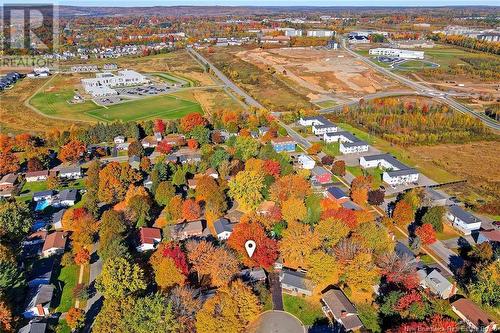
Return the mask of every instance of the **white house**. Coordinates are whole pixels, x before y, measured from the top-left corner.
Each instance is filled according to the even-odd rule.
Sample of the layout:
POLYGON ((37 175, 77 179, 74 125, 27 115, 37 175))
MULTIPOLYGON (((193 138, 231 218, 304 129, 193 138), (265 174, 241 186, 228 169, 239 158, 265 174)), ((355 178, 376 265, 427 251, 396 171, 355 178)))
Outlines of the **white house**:
POLYGON ((476 217, 459 206, 453 205, 454 206, 449 206, 446 215, 447 219, 451 222, 454 227, 458 229, 466 235, 470 235, 472 231, 480 230, 481 224, 481 220, 476 217))
POLYGON ((72 180, 76 179, 80 179, 82 176, 81 167, 78 165, 71 165, 69 166, 60 168, 59 173, 60 174, 58 174, 60 178, 68 179, 72 179, 72 180))
POLYGON ((340 132, 328 133, 324 133, 323 140, 328 143, 336 142, 340 142, 339 151, 344 154, 348 154, 365 152, 369 150, 369 144, 359 139, 351 133, 346 131, 338 131, 340 132))
POLYGON ((64 189, 59 192, 57 199, 52 202, 52 206, 57 207, 69 207, 75 205, 77 198, 78 190, 76 189, 64 189))
POLYGON ((47 235, 42 250, 42 257, 49 257, 56 254, 60 254, 64 253, 65 248, 66 244, 66 233, 57 231, 47 235))
POLYGON ((144 227, 140 229, 138 234, 139 236, 139 243, 136 249, 139 252, 143 252, 155 249, 157 245, 161 242, 162 239, 161 234, 161 230, 156 228, 150 228, 144 227))
POLYGON ((335 31, 327 30, 308 30, 307 32, 307 36, 310 37, 332 37, 335 35, 335 31))
POLYGON ((331 133, 339 131, 337 126, 323 116, 315 116, 313 117, 301 117, 299 120, 299 124, 303 126, 312 126, 312 131, 315 135, 322 136, 326 133, 331 133))
POLYGON ((50 313, 50 306, 53 296, 55 288, 53 285, 40 285, 35 288, 31 289, 30 293, 28 296, 29 301, 23 313, 23 316, 30 319, 36 317, 47 317, 50 313))
POLYGON ((297 160, 298 165, 303 169, 311 170, 312 169, 315 167, 315 163, 314 159, 309 156, 305 154, 300 154, 297 160))
POLYGON ((117 144, 123 144, 125 141, 125 137, 123 136, 116 136, 114 139, 114 143, 117 144))
POLYGON ((369 50, 369 54, 371 55, 384 56, 395 58, 408 59, 424 59, 424 51, 405 50, 401 49, 387 48, 375 48, 369 50))
POLYGON ((424 269, 420 269, 417 273, 421 287, 425 288, 425 289, 429 288, 431 292, 439 296, 443 299, 447 299, 455 294, 456 290, 455 286, 451 283, 441 274, 436 269, 432 269, 429 274, 425 268, 424 269))
POLYGON ((231 223, 228 219, 224 218, 220 218, 214 222, 214 228, 216 232, 217 238, 220 240, 225 240, 229 238, 233 230, 235 224, 231 223))
POLYGON ((419 173, 414 169, 407 166, 396 159, 392 156, 388 154, 377 154, 379 155, 363 156, 360 159, 360 166, 363 168, 375 168, 377 167, 386 170, 383 174, 383 181, 391 185, 398 185, 403 184, 414 183, 418 181, 419 177, 419 173))

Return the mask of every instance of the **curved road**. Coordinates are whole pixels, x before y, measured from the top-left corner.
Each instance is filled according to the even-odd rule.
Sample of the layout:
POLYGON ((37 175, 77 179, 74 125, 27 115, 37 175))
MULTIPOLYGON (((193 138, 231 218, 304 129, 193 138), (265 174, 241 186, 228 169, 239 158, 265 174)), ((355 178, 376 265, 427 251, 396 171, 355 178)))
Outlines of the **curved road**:
POLYGON ((372 61, 365 57, 356 53, 345 46, 345 39, 342 39, 341 44, 342 48, 354 57, 358 59, 379 72, 413 89, 418 93, 424 95, 438 98, 442 102, 450 106, 459 112, 470 115, 479 119, 487 126, 498 131, 500 130, 500 123, 492 119, 481 113, 476 112, 455 100, 447 94, 435 89, 423 85, 412 80, 394 73, 372 62, 372 61))

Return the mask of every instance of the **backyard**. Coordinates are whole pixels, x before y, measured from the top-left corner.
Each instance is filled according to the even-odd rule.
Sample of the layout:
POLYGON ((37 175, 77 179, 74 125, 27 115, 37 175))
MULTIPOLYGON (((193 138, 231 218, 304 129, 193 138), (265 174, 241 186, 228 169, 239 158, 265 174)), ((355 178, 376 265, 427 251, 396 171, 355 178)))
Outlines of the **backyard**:
POLYGON ((75 300, 73 296, 73 290, 78 282, 78 278, 80 267, 75 264, 64 266, 61 269, 59 276, 55 284, 58 289, 62 290, 59 304, 57 307, 56 311, 61 312, 67 312, 73 305, 74 307, 75 300))
POLYGON ((322 310, 319 302, 313 304, 307 301, 305 298, 286 294, 283 294, 283 298, 284 310, 296 316, 303 324, 307 326, 315 324, 327 320, 322 310))

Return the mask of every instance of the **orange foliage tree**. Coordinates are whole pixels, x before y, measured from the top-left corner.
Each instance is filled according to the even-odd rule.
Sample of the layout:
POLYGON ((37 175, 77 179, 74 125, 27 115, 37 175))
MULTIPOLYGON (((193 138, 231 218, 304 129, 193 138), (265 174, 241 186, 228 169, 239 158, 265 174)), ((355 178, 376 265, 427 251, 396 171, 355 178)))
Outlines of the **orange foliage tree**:
POLYGON ((183 202, 182 209, 182 215, 184 219, 189 220, 195 220, 199 218, 201 213, 201 209, 200 206, 195 200, 191 199, 188 199, 183 202))
POLYGON ((76 140, 72 140, 63 146, 61 148, 58 156, 61 161, 66 162, 76 162, 80 160, 83 153, 85 153, 86 149, 85 145, 83 142, 76 140))
POLYGON ((206 120, 198 113, 191 113, 181 118, 180 123, 180 127, 182 131, 186 133, 191 131, 194 127, 199 126, 205 126, 206 124, 206 120))
POLYGON ((437 239, 436 238, 436 233, 434 229, 431 224, 427 223, 421 226, 417 227, 415 231, 415 234, 419 237, 423 244, 428 245, 435 243, 437 239))

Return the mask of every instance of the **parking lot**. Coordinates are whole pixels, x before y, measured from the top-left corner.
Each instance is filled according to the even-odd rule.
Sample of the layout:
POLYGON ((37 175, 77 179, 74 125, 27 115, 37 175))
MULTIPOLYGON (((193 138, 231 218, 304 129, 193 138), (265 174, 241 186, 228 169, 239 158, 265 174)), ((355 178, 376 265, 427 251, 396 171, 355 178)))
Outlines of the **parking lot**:
POLYGON ((173 92, 177 89, 168 85, 160 84, 151 84, 147 85, 131 87, 113 88, 119 94, 109 96, 95 97, 93 100, 96 104, 104 106, 108 106, 120 103, 128 100, 135 99, 139 99, 147 97, 155 96, 173 92))

